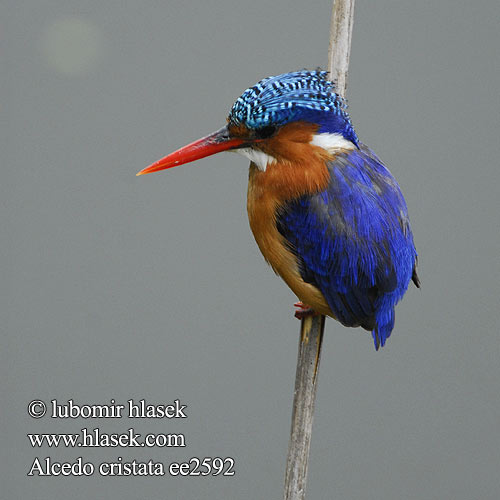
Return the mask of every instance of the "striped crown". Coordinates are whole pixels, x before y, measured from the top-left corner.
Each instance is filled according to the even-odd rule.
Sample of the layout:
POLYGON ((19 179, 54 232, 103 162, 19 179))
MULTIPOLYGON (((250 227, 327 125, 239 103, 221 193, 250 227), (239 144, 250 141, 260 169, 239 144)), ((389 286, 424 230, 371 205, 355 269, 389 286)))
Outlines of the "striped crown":
POLYGON ((327 80, 327 71, 297 71, 276 76, 265 78, 252 87, 247 89, 234 103, 228 118, 230 124, 243 125, 251 129, 257 129, 269 126, 280 126, 295 121, 305 121, 320 124, 319 132, 341 133, 345 137, 357 145, 357 138, 348 115, 345 102, 339 95, 334 92, 334 82, 327 80))

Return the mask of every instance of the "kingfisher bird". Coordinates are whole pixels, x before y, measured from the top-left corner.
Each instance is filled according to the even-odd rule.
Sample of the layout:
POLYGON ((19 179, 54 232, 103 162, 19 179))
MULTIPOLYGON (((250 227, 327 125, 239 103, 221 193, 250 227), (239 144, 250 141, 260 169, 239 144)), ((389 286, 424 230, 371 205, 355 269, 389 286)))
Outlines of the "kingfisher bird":
POLYGON ((181 148, 142 170, 137 175, 159 171, 197 160, 222 151, 234 151, 250 159, 247 207, 251 230, 265 259, 283 279, 299 299, 297 315, 320 314, 332 317, 347 327, 361 327, 371 332, 376 350, 383 346, 393 330, 395 317, 395 306, 407 290, 410 280, 420 287, 416 269, 417 257, 406 204, 399 186, 389 171, 372 151, 359 141, 350 119, 344 99, 336 92, 334 83, 328 79, 328 72, 303 70, 266 78, 246 90, 232 106, 225 127, 181 148))

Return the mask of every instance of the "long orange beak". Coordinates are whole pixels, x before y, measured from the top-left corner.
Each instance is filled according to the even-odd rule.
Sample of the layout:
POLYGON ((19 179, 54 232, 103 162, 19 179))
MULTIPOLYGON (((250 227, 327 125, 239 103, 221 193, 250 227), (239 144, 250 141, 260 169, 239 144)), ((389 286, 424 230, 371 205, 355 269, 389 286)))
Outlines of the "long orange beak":
POLYGON ((177 150, 137 173, 137 176, 159 171, 187 163, 227 150, 236 149, 244 145, 249 142, 241 138, 232 137, 229 132, 227 126, 209 135, 191 143, 177 150))

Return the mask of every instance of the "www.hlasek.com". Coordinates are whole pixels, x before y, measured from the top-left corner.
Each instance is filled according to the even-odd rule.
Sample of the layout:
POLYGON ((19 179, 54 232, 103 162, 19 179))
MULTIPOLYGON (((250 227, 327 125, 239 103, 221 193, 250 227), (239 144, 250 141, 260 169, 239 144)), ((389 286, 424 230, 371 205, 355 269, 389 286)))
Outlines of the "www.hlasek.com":
POLYGON ((32 447, 41 447, 46 444, 49 447, 56 447, 60 446, 69 447, 186 447, 185 434, 180 434, 168 433, 146 434, 141 440, 141 434, 135 432, 133 428, 129 428, 125 433, 103 433, 98 427, 91 430, 86 428, 82 428, 80 433, 74 434, 67 434, 63 433, 55 434, 29 434, 27 435, 32 447))

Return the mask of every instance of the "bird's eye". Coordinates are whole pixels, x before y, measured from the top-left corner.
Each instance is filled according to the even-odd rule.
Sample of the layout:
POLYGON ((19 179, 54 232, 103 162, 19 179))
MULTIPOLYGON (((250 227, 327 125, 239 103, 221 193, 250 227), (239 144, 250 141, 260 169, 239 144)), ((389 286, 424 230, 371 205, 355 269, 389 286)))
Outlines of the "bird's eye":
POLYGON ((273 126, 269 125, 271 126, 267 126, 257 129, 255 132, 256 137, 261 139, 265 139, 269 138, 274 135, 277 129, 277 127, 273 126))

